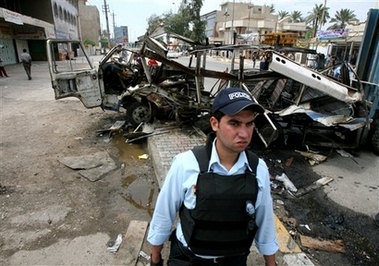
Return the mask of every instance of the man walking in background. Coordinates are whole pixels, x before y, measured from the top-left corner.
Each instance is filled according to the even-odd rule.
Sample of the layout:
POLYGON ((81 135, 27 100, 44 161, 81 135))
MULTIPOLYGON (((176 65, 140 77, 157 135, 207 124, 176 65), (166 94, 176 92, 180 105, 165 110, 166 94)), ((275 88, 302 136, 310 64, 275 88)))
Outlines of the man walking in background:
POLYGON ((252 59, 253 64, 253 68, 255 68, 257 57, 257 52, 253 52, 252 59))
POLYGON ((20 56, 21 62, 22 62, 27 75, 28 75, 28 79, 30 80, 32 79, 31 75, 31 71, 32 59, 30 55, 31 54, 28 54, 26 49, 23 49, 23 53, 20 56))
POLYGON ((8 77, 8 75, 5 69, 2 59, 0 57, 0 77, 4 77, 2 76, 8 77))

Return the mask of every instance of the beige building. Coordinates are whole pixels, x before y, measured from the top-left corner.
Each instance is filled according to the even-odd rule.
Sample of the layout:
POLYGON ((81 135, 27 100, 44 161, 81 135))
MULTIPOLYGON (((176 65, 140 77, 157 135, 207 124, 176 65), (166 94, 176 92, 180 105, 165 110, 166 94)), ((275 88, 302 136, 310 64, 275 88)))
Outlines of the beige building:
POLYGON ((288 18, 278 21, 278 15, 270 13, 270 6, 260 6, 249 3, 236 3, 233 1, 220 4, 220 9, 201 16, 207 21, 207 35, 210 43, 235 44, 240 43, 259 44, 260 38, 261 35, 274 32, 294 32, 303 33, 306 29, 305 23, 290 23, 288 18), (242 37, 244 38, 237 38, 237 36, 242 37))
POLYGON ((80 38, 83 42, 86 40, 90 40, 96 42, 96 44, 99 42, 101 34, 100 21, 100 17, 98 8, 95 6, 89 5, 85 5, 87 4, 87 0, 79 0, 78 2, 79 18, 79 22, 80 38))

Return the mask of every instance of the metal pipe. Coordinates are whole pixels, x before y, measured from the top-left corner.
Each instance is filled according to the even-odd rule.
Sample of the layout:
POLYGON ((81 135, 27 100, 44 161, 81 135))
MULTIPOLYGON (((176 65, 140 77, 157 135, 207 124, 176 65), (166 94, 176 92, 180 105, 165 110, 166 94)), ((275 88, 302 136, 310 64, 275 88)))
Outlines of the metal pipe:
POLYGON ((234 14, 235 4, 235 0, 233 0, 233 6, 232 15, 231 30, 231 44, 235 44, 234 41, 234 25, 233 27, 234 23, 234 14))

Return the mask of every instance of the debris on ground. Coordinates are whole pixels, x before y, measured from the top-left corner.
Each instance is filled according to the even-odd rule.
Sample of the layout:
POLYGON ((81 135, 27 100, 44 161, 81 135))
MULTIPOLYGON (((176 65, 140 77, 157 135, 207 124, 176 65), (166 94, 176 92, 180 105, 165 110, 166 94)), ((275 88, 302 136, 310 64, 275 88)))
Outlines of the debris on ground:
POLYGON ((117 121, 108 129, 111 131, 119 130, 120 129, 125 125, 126 121, 117 121))
POLYGON ((354 156, 351 154, 341 149, 340 150, 336 150, 337 153, 344 157, 348 158, 352 158, 353 161, 358 164, 358 163, 355 159, 354 161, 354 156))
POLYGON ((332 177, 323 177, 314 182, 310 185, 304 188, 299 189, 295 194, 296 197, 299 197, 309 193, 310 192, 315 190, 329 183, 334 180, 332 177))
POLYGON ((282 217, 281 219, 283 223, 287 224, 289 227, 294 228, 297 226, 298 222, 296 218, 290 217, 282 217))
POLYGON ((305 227, 308 231, 311 231, 311 229, 308 224, 300 224, 299 226, 301 227, 305 227))
POLYGON ((98 130, 95 132, 101 136, 102 136, 107 133, 108 134, 106 139, 104 140, 107 142, 109 142, 111 139, 113 134, 118 131, 122 129, 123 128, 130 126, 130 124, 129 124, 125 126, 126 122, 125 120, 117 120, 119 121, 115 121, 110 127, 103 129, 98 130))
POLYGON ((299 190, 296 187, 288 177, 285 173, 282 173, 282 175, 278 175, 274 178, 277 180, 283 182, 284 186, 287 190, 291 192, 295 193, 299 190))
POLYGON ((150 261, 150 257, 151 259, 150 255, 146 254, 145 252, 141 250, 139 253, 139 257, 141 257, 148 261, 150 261))
POLYGON ((144 155, 140 155, 139 154, 138 159, 145 159, 145 160, 149 158, 148 154, 142 154, 144 155))
POLYGON ((294 157, 291 157, 287 159, 285 165, 286 167, 290 167, 294 159, 294 157))
POLYGON ((61 163, 74 170, 79 170, 79 174, 84 177, 93 182, 101 179, 104 175, 117 168, 117 166, 113 159, 111 158, 107 152, 98 152, 90 155, 76 156, 60 158, 58 161, 61 163))
POLYGON ((171 132, 171 130, 179 128, 179 125, 160 125, 158 126, 150 124, 141 123, 132 133, 127 133, 123 135, 126 139, 125 143, 130 143, 139 140, 150 137, 151 136, 158 135, 171 132), (141 130, 139 130, 140 128, 141 126, 141 130))
POLYGON ((109 242, 108 245, 107 250, 112 253, 113 253, 117 252, 122 242, 122 234, 118 234, 117 239, 114 241, 109 242))
POLYGON ((299 235, 300 237, 300 246, 307 248, 324 251, 331 252, 341 253, 345 253, 345 249, 344 244, 342 240, 325 240, 315 239, 308 236, 303 235, 299 235))
POLYGON ((7 191, 7 189, 4 185, 3 187, 0 183, 0 195, 5 194, 7 191))
POLYGON ((333 213, 329 215, 328 216, 324 221, 324 224, 328 227, 334 230, 338 230, 339 231, 343 229, 342 223, 343 224, 345 220, 345 219, 343 214, 339 213, 333 213))
POLYGON ((328 157, 320 154, 315 153, 317 152, 309 151, 307 152, 295 150, 295 152, 297 152, 301 154, 303 156, 307 158, 309 162, 312 166, 316 164, 318 164, 326 160, 327 158, 328 157))

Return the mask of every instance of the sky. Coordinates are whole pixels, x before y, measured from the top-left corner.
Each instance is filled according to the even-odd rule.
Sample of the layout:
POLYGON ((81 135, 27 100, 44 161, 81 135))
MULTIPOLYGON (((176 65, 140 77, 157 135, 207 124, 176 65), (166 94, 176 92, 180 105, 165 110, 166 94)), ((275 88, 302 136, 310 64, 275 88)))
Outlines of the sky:
MULTIPOLYGON (((128 26, 129 34, 129 41, 134 42, 139 36, 144 35, 147 27, 147 20, 152 14, 161 15, 168 12, 176 12, 182 0, 106 0, 109 11, 108 18, 110 31, 112 32, 113 25, 120 26, 128 26)), ((295 11, 300 11, 304 17, 317 5, 324 4, 325 0, 262 0, 234 0, 236 4, 237 2, 251 3, 257 5, 269 5, 274 4, 275 11, 286 11, 290 12, 295 11)), ((355 15, 361 22, 365 21, 367 17, 367 13, 370 8, 378 8, 378 0, 326 0, 326 6, 329 7, 329 13, 331 17, 334 17, 335 12, 344 9, 348 9, 353 10, 355 15)), ((220 10, 220 4, 228 1, 222 0, 204 0, 201 15, 216 10, 220 10)), ((88 0, 86 5, 96 5, 100 13, 101 25, 101 29, 106 29, 106 22, 104 10, 104 0, 88 0)), ((234 2, 232 0, 228 2, 234 2)))

